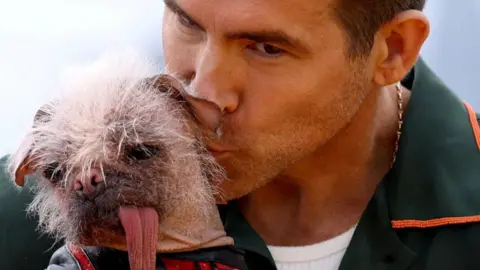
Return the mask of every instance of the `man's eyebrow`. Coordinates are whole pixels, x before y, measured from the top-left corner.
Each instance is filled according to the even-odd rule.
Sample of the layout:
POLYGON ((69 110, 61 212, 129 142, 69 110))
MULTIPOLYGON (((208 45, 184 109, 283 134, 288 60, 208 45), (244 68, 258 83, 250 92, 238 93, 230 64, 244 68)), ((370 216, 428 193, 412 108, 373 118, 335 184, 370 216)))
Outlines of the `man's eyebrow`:
POLYGON ((245 31, 229 33, 225 35, 227 39, 231 40, 238 39, 248 39, 257 42, 267 42, 265 43, 271 42, 291 47, 303 52, 309 52, 308 47, 300 40, 294 37, 292 37, 280 30, 262 30, 258 31, 245 31))
MULTIPOLYGON (((261 30, 259 31, 245 31, 233 32, 225 34, 226 39, 229 40, 248 39, 257 42, 263 42, 268 43, 270 42, 290 47, 295 49, 301 52, 305 53, 309 52, 308 46, 303 42, 297 38, 291 36, 280 30, 261 30)), ((188 19, 191 23, 196 25, 200 29, 204 29, 200 24, 193 19, 177 4, 176 0, 164 0, 165 5, 171 10, 178 15, 188 19)))
POLYGON ((187 19, 198 28, 203 29, 200 24, 193 19, 177 4, 175 0, 164 0, 164 5, 165 3, 166 7, 170 9, 170 10, 178 15, 187 19))

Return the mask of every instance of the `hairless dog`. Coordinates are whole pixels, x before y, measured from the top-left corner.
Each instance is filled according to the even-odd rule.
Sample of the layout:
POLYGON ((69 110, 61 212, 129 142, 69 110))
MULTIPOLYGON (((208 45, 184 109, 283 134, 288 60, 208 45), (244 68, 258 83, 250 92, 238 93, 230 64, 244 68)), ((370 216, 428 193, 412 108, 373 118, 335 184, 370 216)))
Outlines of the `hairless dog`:
POLYGON ((25 136, 18 149, 10 158, 9 171, 18 186, 23 186, 25 175, 35 174, 34 199, 27 210, 39 216, 40 229, 62 241, 66 244, 54 254, 47 269, 127 269, 142 270, 165 269, 234 269, 246 269, 241 252, 233 247, 233 239, 226 235, 215 201, 214 182, 225 180, 224 172, 205 148, 198 119, 187 101, 194 98, 186 94, 180 81, 169 75, 156 73, 155 65, 135 53, 107 55, 70 78, 65 86, 65 92, 38 110, 32 126, 25 136))

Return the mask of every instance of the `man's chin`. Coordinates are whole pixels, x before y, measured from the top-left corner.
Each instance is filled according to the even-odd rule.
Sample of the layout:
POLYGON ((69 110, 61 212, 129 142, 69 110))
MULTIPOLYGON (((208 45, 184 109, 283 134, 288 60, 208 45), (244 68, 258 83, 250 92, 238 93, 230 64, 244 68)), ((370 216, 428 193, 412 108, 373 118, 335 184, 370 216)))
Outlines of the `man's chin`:
POLYGON ((253 156, 235 152, 236 153, 217 160, 218 164, 225 169, 227 179, 216 183, 215 186, 217 193, 217 202, 226 202, 238 199, 243 197, 266 185, 279 174, 278 166, 275 166, 274 162, 273 162, 267 158, 260 158, 259 155, 253 156))
POLYGON ((265 185, 269 182, 266 178, 250 176, 241 177, 230 179, 226 179, 220 183, 216 187, 217 191, 216 200, 218 204, 224 204, 230 201, 239 199, 251 193, 265 185))
POLYGON ((228 180, 224 180, 221 184, 217 186, 217 190, 216 199, 217 204, 225 204, 230 201, 238 199, 246 195, 252 191, 248 189, 244 188, 243 189, 236 186, 235 184, 231 183, 225 183, 233 180, 226 179, 228 180))

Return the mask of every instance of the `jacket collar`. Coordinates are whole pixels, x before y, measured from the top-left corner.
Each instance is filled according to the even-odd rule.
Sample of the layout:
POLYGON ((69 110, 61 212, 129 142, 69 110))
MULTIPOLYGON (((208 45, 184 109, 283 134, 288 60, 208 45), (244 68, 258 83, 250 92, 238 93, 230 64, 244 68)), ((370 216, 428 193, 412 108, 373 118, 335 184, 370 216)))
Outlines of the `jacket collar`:
POLYGON ((385 185, 387 190, 389 210, 394 228, 419 227, 431 227, 454 223, 462 223, 480 220, 480 147, 478 123, 477 117, 469 105, 462 101, 443 84, 420 58, 411 72, 402 83, 408 88, 413 90, 404 120, 404 124, 397 157, 397 161, 391 173, 391 177, 385 185))
POLYGON ((223 221, 225 229, 228 235, 234 239, 234 246, 246 252, 246 258, 249 270, 270 270, 276 269, 275 262, 264 241, 260 236, 249 224, 245 219, 238 206, 238 201, 232 201, 225 205, 219 205, 219 211, 223 221))

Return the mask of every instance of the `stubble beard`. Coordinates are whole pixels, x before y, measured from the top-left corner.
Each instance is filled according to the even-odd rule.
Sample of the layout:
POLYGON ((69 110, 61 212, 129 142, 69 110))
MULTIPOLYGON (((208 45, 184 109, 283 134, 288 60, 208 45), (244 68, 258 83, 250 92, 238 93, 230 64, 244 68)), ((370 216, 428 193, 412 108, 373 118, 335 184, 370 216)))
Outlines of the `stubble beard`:
POLYGON ((299 127, 292 124, 286 128, 294 132, 283 132, 287 139, 283 139, 278 136, 271 138, 266 136, 252 140, 245 140, 241 143, 247 146, 248 150, 223 162, 218 161, 226 170, 228 178, 218 186, 221 199, 228 201, 238 199, 256 190, 265 186, 284 173, 292 165, 313 154, 318 151, 347 126, 354 117, 367 97, 371 86, 365 80, 366 67, 363 62, 350 64, 350 77, 342 83, 342 89, 345 94, 336 100, 340 102, 328 108, 321 108, 310 114, 317 115, 317 117, 311 117, 309 121, 301 123, 299 127), (260 145, 260 149, 248 149, 248 145, 260 145))
POLYGON ((264 158, 255 158, 249 155, 246 159, 240 158, 233 158, 228 161, 228 165, 223 166, 226 170, 228 177, 218 186, 220 199, 227 201, 238 199, 266 185, 283 171, 292 161, 292 155, 288 152, 284 152, 274 157, 272 156, 264 158))

